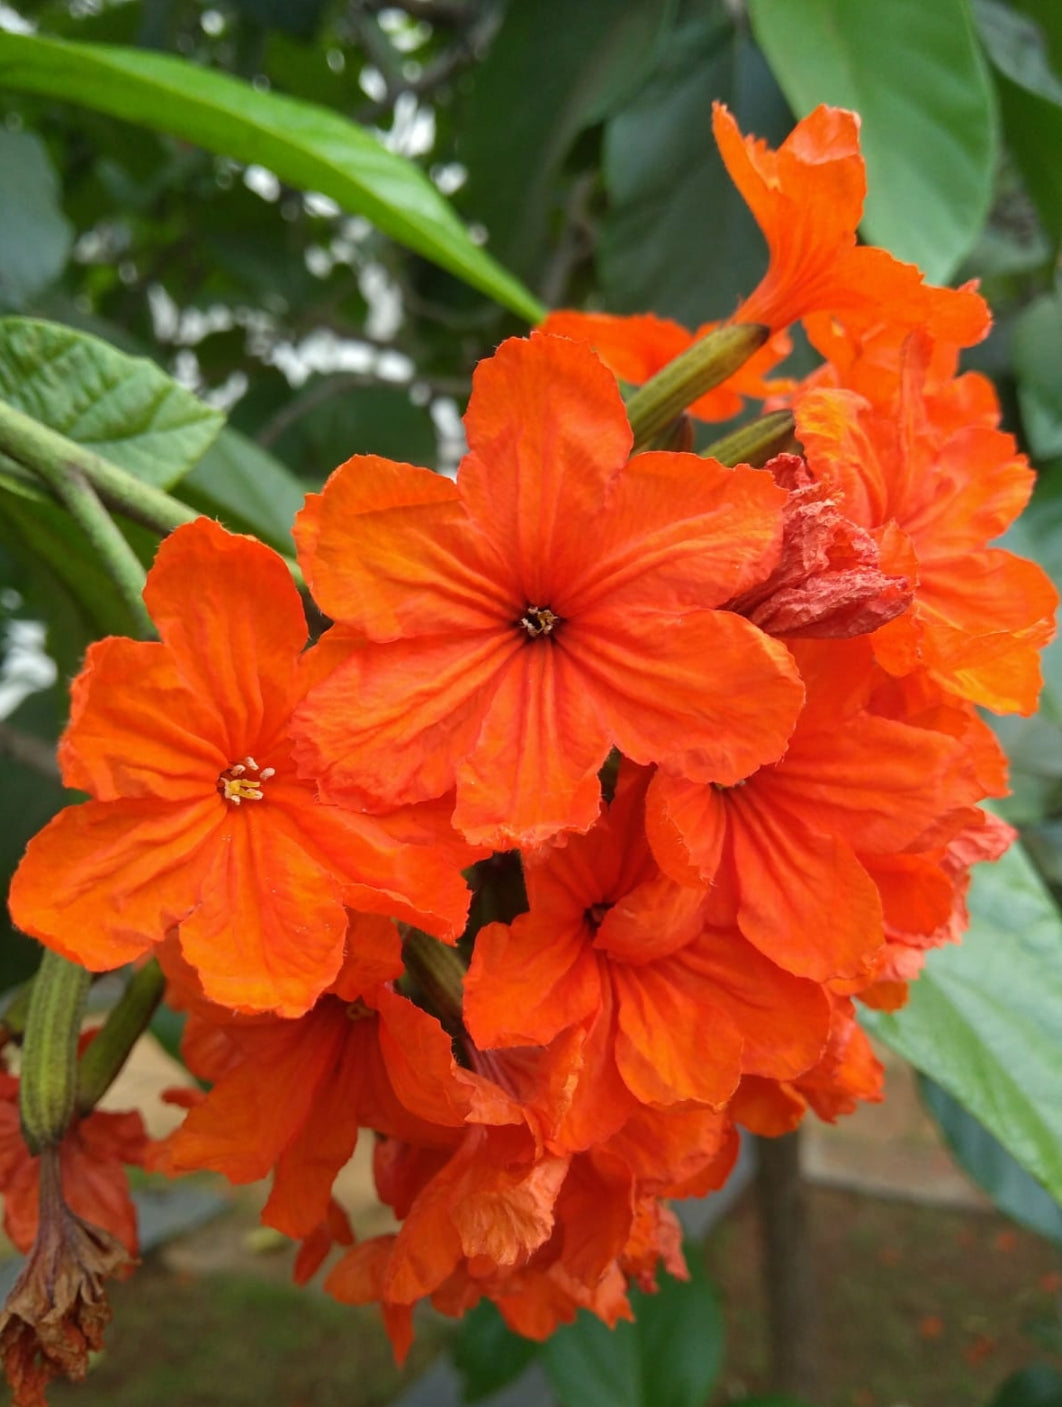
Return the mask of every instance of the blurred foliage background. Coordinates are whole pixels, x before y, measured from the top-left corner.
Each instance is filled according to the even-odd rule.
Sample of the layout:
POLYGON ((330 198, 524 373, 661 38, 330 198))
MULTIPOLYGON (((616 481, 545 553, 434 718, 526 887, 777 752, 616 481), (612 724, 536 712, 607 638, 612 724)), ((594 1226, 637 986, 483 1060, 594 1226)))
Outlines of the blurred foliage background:
MULTIPOLYGON (((765 268, 764 242, 725 174, 710 137, 710 101, 725 100, 743 128, 779 145, 797 118, 823 100, 861 111, 869 187, 864 234, 944 283, 978 278, 997 318, 992 335, 964 361, 994 377, 1009 428, 1041 472, 1034 505, 1008 543, 1062 579, 1062 8, 1056 0, 405 0, 0 0, 0 317, 0 396, 107 453, 109 414, 143 419, 141 453, 148 456, 165 387, 79 365, 79 332, 151 361, 227 419, 181 410, 155 480, 182 501, 288 551, 290 523, 303 495, 352 453, 370 452, 448 470, 461 454, 460 416, 476 361, 534 320, 537 305, 656 312, 692 326, 728 314, 765 268), (336 114, 421 170, 421 186, 395 168, 376 181, 376 206, 335 175, 336 114), (126 46, 136 53, 113 73, 37 40, 126 46), (198 77, 206 69, 244 83, 224 112, 198 77), (454 273, 481 249, 523 283, 504 287, 486 263, 470 281, 454 273), (181 84, 150 65, 156 53, 184 62, 181 84), (27 338, 26 317, 57 323, 43 344, 27 338), (427 236, 404 237, 402 202, 427 236), (272 109, 268 95, 285 95, 303 106, 272 109), (42 346, 59 381, 41 379, 42 346)), ((1062 653, 1048 650, 1043 708, 1035 718, 997 722, 1012 761, 1014 796, 1004 805, 1026 845, 975 885, 973 940, 960 952, 936 953, 908 1011, 872 1025, 940 1084, 930 1102, 975 1178, 1019 1201, 1062 1192, 1062 1109, 1057 1093, 1062 1027, 1062 653)), ((0 456, 0 875, 9 875, 26 840, 65 799, 51 758, 66 709, 66 686, 89 639, 129 627, 126 608, 70 522, 0 456)), ((35 949, 7 927, 0 943, 0 990, 31 971, 35 949)), ((149 561, 158 535, 123 520, 135 550, 149 561)), ((1039 1219, 1058 1238, 1057 1205, 1039 1219)))

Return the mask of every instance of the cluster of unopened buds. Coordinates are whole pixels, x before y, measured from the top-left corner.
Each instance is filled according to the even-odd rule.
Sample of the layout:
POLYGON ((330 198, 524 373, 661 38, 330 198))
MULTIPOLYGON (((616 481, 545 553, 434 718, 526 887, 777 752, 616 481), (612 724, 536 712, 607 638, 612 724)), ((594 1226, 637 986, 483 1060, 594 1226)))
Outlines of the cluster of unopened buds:
MULTIPOLYGON (((9 1235, 24 1249, 47 1238, 37 1169, 60 1167, 62 1213, 137 1252, 123 1162, 175 1173, 211 1168, 239 1184, 273 1175, 263 1221, 301 1242, 297 1277, 313 1275, 337 1242, 324 1288, 345 1303, 380 1301, 397 1354, 406 1352, 419 1299, 457 1316, 487 1296, 517 1332, 540 1339, 585 1307, 609 1323, 629 1315, 628 1286, 685 1272, 671 1199, 706 1193, 727 1179, 740 1126, 770 1136, 880 1097, 881 1071, 855 1019, 853 1000, 896 1008, 929 948, 960 937, 970 865, 1000 855, 1011 833, 978 803, 1006 792, 1005 759, 977 710, 1032 712, 1056 595, 1038 567, 989 545, 1019 514, 1033 484, 982 375, 957 373, 958 352, 987 334, 989 314, 976 290, 928 287, 917 270, 855 240, 865 187, 854 115, 820 107, 774 153, 715 110, 716 141, 770 246, 767 276, 727 323, 690 332, 660 319, 559 312, 479 365, 466 418, 468 450, 455 479, 363 454, 340 466, 295 522, 299 561, 314 602, 334 624, 309 647, 303 601, 281 557, 202 518, 162 542, 144 594, 159 640, 106 639, 90 647, 59 752, 65 781, 93 798, 60 813, 31 843, 10 891, 14 922, 64 959, 95 972, 150 961, 134 976, 186 1013, 183 1059, 209 1092, 183 1091, 184 1124, 150 1146, 135 1116, 99 1113, 85 1096, 34 1159, 18 1139, 17 1080, 7 1075, 0 1163, 9 1235), (401 1229, 356 1243, 332 1187, 362 1130, 372 1131, 377 1188, 401 1229), (798 320, 824 362, 800 382, 775 376, 798 320), (694 454, 689 423, 729 420, 755 399, 765 414, 694 454)), ((64 1361, 25 1305, 33 1258, 0 1335, 22 1401, 93 1343, 90 1323, 64 1361)))

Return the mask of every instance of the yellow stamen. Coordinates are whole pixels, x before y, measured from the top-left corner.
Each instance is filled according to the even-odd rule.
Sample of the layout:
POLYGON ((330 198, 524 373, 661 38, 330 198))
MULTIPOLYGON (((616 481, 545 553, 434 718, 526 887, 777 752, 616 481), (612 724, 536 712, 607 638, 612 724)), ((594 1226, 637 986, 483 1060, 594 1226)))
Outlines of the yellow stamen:
POLYGON ((275 769, 268 767, 260 769, 254 758, 247 756, 240 762, 232 765, 219 775, 217 786, 218 791, 222 798, 237 807, 244 801, 259 801, 263 799, 262 784, 275 775, 275 769))

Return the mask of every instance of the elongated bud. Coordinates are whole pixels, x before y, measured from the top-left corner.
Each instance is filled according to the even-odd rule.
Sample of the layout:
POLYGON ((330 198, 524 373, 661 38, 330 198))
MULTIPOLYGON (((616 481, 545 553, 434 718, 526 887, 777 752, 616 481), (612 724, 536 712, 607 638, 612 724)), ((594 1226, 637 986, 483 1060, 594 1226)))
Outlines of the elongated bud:
POLYGON ((761 468, 778 454, 793 451, 795 444, 795 419, 790 411, 778 411, 762 416, 708 446, 703 452, 704 457, 711 457, 728 466, 743 464, 761 468))
POLYGON ((89 1044, 79 1064, 77 1073, 76 1104, 79 1113, 85 1114, 92 1110, 106 1092, 124 1065, 134 1045, 150 1021, 164 993, 165 978, 157 962, 153 958, 132 975, 121 997, 109 1014, 105 1023, 89 1044))
POLYGON ((60 1142, 73 1116, 77 1084, 77 1046, 91 975, 87 970, 47 950, 34 980, 23 1046, 20 1085, 20 1115, 24 1140, 33 1154, 60 1142))
POLYGON ((726 380, 744 365, 769 338, 770 328, 759 324, 737 324, 719 328, 696 341, 637 391, 628 403, 627 411, 634 437, 634 452, 643 449, 701 396, 726 380))

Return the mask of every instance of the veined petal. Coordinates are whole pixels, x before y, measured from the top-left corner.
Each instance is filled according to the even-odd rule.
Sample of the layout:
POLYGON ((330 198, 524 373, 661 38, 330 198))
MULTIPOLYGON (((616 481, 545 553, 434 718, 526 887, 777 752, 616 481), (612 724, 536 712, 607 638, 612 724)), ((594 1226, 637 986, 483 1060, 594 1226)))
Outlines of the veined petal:
POLYGON ((340 1003, 329 1003, 307 1020, 270 1022, 250 1055, 214 1084, 204 1101, 189 1111, 182 1126, 169 1138, 166 1157, 170 1168, 177 1171, 212 1169, 238 1185, 263 1178, 303 1127, 318 1100, 332 1083, 343 1043, 349 1036, 349 1023, 340 1003))
POLYGON ((413 830, 403 814, 379 817, 315 801, 309 787, 280 783, 269 787, 268 804, 276 825, 286 830, 289 841, 299 847, 342 888, 344 903, 352 908, 396 917, 454 942, 464 929, 470 896, 459 865, 472 863, 476 853, 467 848, 464 857, 453 840, 448 846, 440 833, 437 844, 408 842, 404 837, 413 830))
POLYGON ((369 644, 352 651, 346 663, 307 696, 295 715, 296 752, 302 772, 315 778, 324 798, 362 805, 366 797, 391 807, 441 796, 454 787, 456 760, 470 753, 507 662, 527 643, 515 630, 490 630, 467 636, 452 636, 383 645, 369 644))
POLYGON ((881 902, 875 885, 843 838, 815 833, 803 823, 775 810, 757 794, 754 784, 727 797, 730 810, 733 864, 740 892, 738 922, 743 934, 771 960, 789 972, 821 981, 860 974, 884 939, 881 902))
POLYGON ((124 797, 155 797, 178 802, 211 795, 220 773, 235 759, 225 754, 226 728, 210 701, 188 689, 164 644, 111 637, 89 645, 83 669, 72 686, 71 720, 60 743, 59 756, 67 785, 89 792, 102 802, 124 797))
POLYGON ((572 651, 577 651, 587 687, 592 688, 600 715, 619 749, 637 763, 661 762, 668 770, 699 780, 733 784, 783 753, 803 700, 803 686, 786 648, 731 613, 692 610, 678 617, 630 609, 622 612, 598 611, 568 625, 572 651))
POLYGON ((535 846, 563 830, 587 831, 599 814, 601 793, 597 773, 609 752, 609 741, 592 693, 586 687, 578 662, 567 652, 561 639, 526 640, 508 661, 488 708, 472 751, 457 765, 457 803, 453 821, 469 841, 502 850, 520 846, 535 846))
POLYGON ((202 883, 202 903, 180 926, 180 942, 185 957, 197 970, 208 999, 237 1011, 275 1011, 283 1017, 302 1016, 335 978, 341 966, 347 919, 338 881, 320 867, 269 813, 267 800, 258 811, 230 812, 212 848, 212 864, 202 883))
POLYGON ((141 955, 195 908, 216 838, 225 820, 224 805, 215 794, 202 801, 180 804, 144 799, 86 803, 63 810, 31 841, 10 886, 9 905, 14 924, 70 959, 97 971, 117 967, 141 955))
POLYGON ((616 610, 650 605, 661 612, 718 606, 767 577, 780 552, 786 492, 766 472, 744 468, 732 469, 697 455, 653 452, 635 456, 610 491, 606 513, 600 514, 592 529, 593 554, 581 553, 580 565, 566 580, 569 584, 550 601, 563 617, 601 608, 616 610))
POLYGON ((371 456, 356 456, 339 467, 295 522, 301 560, 317 601, 327 614, 379 642, 413 635, 443 635, 517 621, 525 605, 506 562, 463 509, 455 484, 432 471, 371 456))
POLYGON ((593 953, 584 924, 575 923, 562 931, 532 914, 520 915, 511 926, 491 922, 478 933, 464 989, 464 1017, 476 1045, 482 1049, 547 1044, 561 1031, 577 1024, 591 1015, 601 1003, 600 959, 593 953))
POLYGON ((179 528, 161 544, 144 590, 145 603, 189 688, 212 701, 227 730, 227 738, 219 740, 230 762, 269 738, 285 723, 290 710, 297 658, 307 639, 307 628, 299 594, 282 559, 271 549, 248 537, 229 533, 213 520, 201 518, 179 528))
POLYGON ((782 1080, 796 1078, 820 1058, 830 1033, 831 1006, 820 984, 792 975, 763 956, 735 931, 710 929, 668 961, 665 971, 701 1010, 707 1030, 713 1030, 715 1008, 723 1007, 743 1036, 741 1071, 782 1080))
POLYGON ((617 963, 611 968, 617 1004, 618 1030, 615 1047, 616 1063, 627 1086, 643 1104, 669 1105, 691 1100, 718 1108, 735 1090, 741 1070, 742 1035, 724 1008, 716 1003, 708 1021, 703 1007, 672 979, 667 962, 634 968, 617 963))
POLYGON ((551 605, 550 592, 555 583, 573 581, 585 567, 588 543, 596 541, 603 507, 629 456, 632 438, 616 379, 585 344, 534 332, 530 339, 509 339, 477 367, 465 423, 470 452, 458 470, 458 488, 471 517, 497 546, 498 555, 512 561, 527 604, 551 605))

